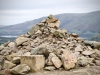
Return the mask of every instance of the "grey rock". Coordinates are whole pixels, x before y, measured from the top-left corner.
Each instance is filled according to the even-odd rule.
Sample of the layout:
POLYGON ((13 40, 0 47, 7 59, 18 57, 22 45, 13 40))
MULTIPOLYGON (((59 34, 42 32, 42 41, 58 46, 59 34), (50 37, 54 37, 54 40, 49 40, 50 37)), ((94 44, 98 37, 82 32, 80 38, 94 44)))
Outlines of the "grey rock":
POLYGON ((98 66, 100 66, 100 60, 95 60, 95 64, 98 66))
POLYGON ((30 71, 30 67, 29 66, 25 64, 20 64, 22 65, 19 65, 15 67, 10 70, 12 74, 16 74, 19 75, 17 74, 24 75, 30 71))

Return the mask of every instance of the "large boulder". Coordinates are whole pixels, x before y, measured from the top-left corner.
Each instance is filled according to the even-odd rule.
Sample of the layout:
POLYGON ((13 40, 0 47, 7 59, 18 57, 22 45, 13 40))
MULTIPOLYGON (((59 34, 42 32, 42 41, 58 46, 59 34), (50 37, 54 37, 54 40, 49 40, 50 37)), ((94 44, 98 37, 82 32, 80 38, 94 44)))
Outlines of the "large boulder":
POLYGON ((20 75, 24 75, 30 71, 30 67, 26 64, 23 64, 19 65, 15 67, 10 70, 12 74, 20 75))
POLYGON ((30 67, 33 71, 37 71, 41 69, 43 69, 43 68, 45 64, 45 59, 43 55, 33 55, 29 56, 21 56, 21 64, 26 64, 30 66, 30 67))
POLYGON ((63 65, 66 70, 68 70, 74 67, 75 67, 75 63, 77 62, 76 56, 74 55, 75 54, 68 50, 65 50, 62 55, 61 57, 63 65))

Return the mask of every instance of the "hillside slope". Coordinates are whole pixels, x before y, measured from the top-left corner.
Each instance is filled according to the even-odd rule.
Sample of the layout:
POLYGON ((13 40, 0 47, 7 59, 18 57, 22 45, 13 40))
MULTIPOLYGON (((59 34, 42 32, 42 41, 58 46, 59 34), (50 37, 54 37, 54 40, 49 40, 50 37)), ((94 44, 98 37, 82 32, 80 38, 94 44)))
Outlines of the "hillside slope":
MULTIPOLYGON (((100 32, 100 11, 94 11, 96 12, 84 13, 67 13, 55 15, 55 17, 59 19, 61 22, 61 23, 60 27, 66 29, 70 32, 75 32, 81 36, 85 36, 84 37, 88 36, 92 36, 96 34, 99 34, 100 32)), ((46 17, 42 17, 42 18, 37 19, 30 21, 29 21, 22 23, 14 25, 7 26, 3 27, 0 27, 0 35, 19 35, 27 32, 32 26, 41 21, 46 17)))

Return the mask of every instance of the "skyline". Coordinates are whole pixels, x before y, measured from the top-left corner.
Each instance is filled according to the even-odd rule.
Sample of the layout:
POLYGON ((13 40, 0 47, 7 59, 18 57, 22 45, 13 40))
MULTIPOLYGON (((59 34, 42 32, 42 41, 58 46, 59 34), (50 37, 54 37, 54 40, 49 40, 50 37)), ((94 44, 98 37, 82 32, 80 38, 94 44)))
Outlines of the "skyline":
POLYGON ((75 0, 76 1, 72 0, 61 0, 63 1, 59 0, 60 1, 54 0, 15 0, 17 1, 13 0, 0 0, 1 1, 0 4, 0 25, 12 25, 25 22, 25 21, 29 21, 40 18, 46 16, 50 15, 48 14, 58 15, 56 14, 69 13, 86 13, 100 10, 100 0, 75 0))

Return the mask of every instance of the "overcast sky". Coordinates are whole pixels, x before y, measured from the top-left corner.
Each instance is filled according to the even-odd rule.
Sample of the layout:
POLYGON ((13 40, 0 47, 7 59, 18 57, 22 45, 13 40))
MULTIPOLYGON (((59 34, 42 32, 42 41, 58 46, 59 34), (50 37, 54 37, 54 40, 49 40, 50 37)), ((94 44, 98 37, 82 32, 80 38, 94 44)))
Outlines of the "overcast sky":
POLYGON ((27 21, 33 20, 44 16, 48 16, 49 14, 53 14, 53 15, 57 14, 66 13, 85 13, 89 12, 96 11, 100 10, 100 0, 0 0, 0 25, 11 25, 21 23, 27 21))

